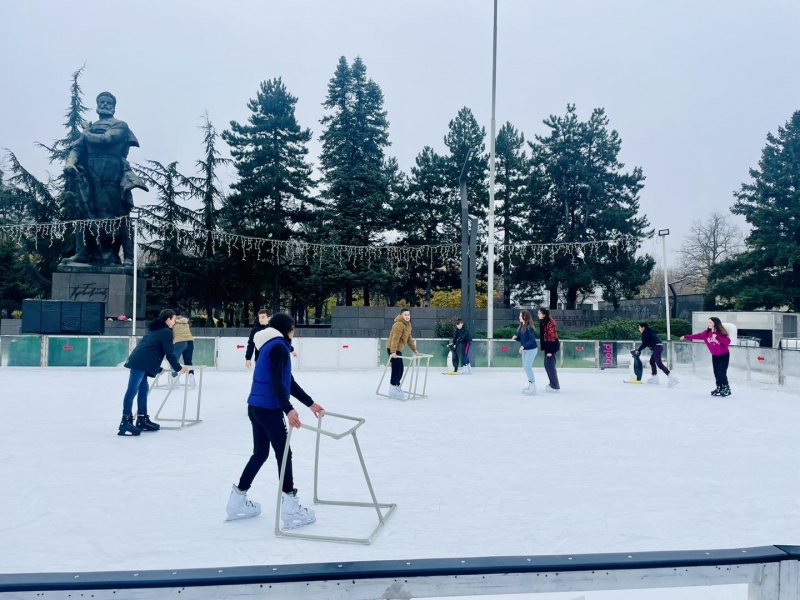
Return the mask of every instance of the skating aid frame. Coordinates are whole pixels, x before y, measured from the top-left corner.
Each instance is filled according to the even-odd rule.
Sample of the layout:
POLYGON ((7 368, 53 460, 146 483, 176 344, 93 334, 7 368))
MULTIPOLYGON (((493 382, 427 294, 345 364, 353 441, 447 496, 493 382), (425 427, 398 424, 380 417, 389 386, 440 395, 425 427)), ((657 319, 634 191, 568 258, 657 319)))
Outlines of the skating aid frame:
MULTIPOLYGON (((200 416, 200 412, 202 393, 204 366, 200 365, 192 365, 190 369, 199 371, 199 377, 197 390, 198 392, 197 400, 196 415, 194 419, 186 418, 189 385, 188 381, 189 373, 184 374, 184 386, 182 415, 180 419, 174 418, 158 418, 172 392, 175 387, 180 384, 180 380, 181 374, 178 375, 178 381, 174 387, 167 384, 167 393, 158 410, 153 418, 154 421, 165 422, 180 422, 180 426, 162 426, 162 429, 180 430, 192 426, 202 423, 200 416)), ((167 371, 163 371, 156 376, 149 391, 162 386, 156 386, 161 375, 167 371)))
POLYGON ((293 428, 289 425, 287 440, 281 463, 275 518, 275 536, 292 537, 317 541, 325 541, 362 544, 367 545, 372 543, 385 523, 398 506, 395 504, 379 503, 373 488, 357 438, 356 430, 365 423, 365 419, 324 411, 318 417, 317 427, 301 424, 301 428, 316 432, 316 444, 314 464, 314 478, 313 501, 314 505, 326 505, 360 507, 373 507, 376 511, 378 518, 378 524, 367 538, 315 535, 282 530, 280 521, 281 515, 281 497, 293 428), (352 436, 356 450, 370 494, 373 502, 361 502, 334 500, 321 500, 318 495, 318 482, 320 443, 322 434, 338 441, 346 436, 352 436), (324 416, 333 417, 356 422, 356 424, 346 431, 339 433, 330 432, 322 428, 322 420, 324 416), (388 509, 385 513, 380 510, 388 509))
MULTIPOLYGON (((409 373, 411 373, 411 377, 409 381, 408 391, 404 391, 404 395, 403 400, 416 399, 423 399, 427 398, 426 391, 428 373, 430 360, 433 356, 432 354, 418 354, 409 356, 400 355, 398 358, 411 361, 410 365, 404 371, 400 384, 401 391, 409 373), (418 392, 421 362, 424 358, 426 362, 421 393, 418 392)), ((391 364, 391 359, 389 359, 385 367, 380 381, 376 390, 376 395, 389 398, 395 398, 380 391, 387 372, 390 368, 391 364)))

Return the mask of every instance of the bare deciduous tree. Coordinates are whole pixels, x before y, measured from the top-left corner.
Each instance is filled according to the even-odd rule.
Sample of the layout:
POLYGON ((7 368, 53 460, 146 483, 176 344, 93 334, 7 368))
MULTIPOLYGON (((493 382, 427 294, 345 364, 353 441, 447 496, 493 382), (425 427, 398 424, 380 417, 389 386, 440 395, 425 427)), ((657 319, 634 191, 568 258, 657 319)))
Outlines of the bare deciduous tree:
POLYGON ((743 234, 739 227, 733 222, 730 215, 715 211, 705 220, 694 220, 690 232, 684 239, 679 253, 681 257, 680 270, 680 276, 686 279, 697 292, 706 293, 708 284, 708 277, 713 266, 720 262, 741 252, 743 247, 743 234))

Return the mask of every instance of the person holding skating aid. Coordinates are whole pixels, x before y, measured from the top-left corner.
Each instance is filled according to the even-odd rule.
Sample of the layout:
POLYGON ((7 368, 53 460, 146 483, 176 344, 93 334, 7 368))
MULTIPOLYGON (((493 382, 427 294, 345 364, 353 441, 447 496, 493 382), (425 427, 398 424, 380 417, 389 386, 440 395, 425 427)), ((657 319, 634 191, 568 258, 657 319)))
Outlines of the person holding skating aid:
POLYGON ((700 340, 704 341, 712 356, 712 365, 717 387, 711 392, 711 396, 719 396, 726 397, 732 395, 727 376, 727 371, 730 359, 729 348, 731 341, 728 333, 718 317, 711 317, 708 322, 708 327, 705 331, 695 334, 681 336, 680 340, 700 340))
MULTIPOLYGON (((301 424, 298 414, 290 402, 290 396, 297 398, 317 416, 324 410, 296 383, 292 375, 290 358, 291 344, 295 329, 293 320, 288 314, 278 313, 271 318, 268 326, 255 334, 254 342, 259 354, 248 399, 248 416, 252 424, 253 442, 253 453, 241 475, 238 485, 233 485, 227 506, 227 521, 258 516, 261 511, 260 504, 247 499, 247 493, 255 477, 268 457, 270 444, 274 450, 279 474, 288 436, 284 418, 284 413, 291 427, 299 428, 301 424)), ((315 512, 299 504, 293 480, 292 453, 289 449, 281 497, 281 515, 284 530, 309 524, 315 521, 315 512)))
POLYGON ((521 391, 526 395, 537 395, 534 371, 532 367, 536 356, 538 352, 538 347, 536 339, 536 332, 533 325, 531 313, 527 310, 521 310, 519 317, 519 326, 516 333, 511 339, 520 342, 519 352, 522 359, 522 365, 528 380, 528 386, 521 391))
POLYGON ((452 342, 449 344, 451 351, 453 366, 452 374, 457 374, 459 366, 459 346, 461 346, 461 354, 462 358, 461 363, 463 366, 462 375, 471 375, 472 371, 470 361, 468 354, 472 339, 469 331, 464 324, 462 319, 456 319, 456 330, 452 342))
POLYGON ((663 343, 657 334, 650 328, 646 322, 642 322, 637 326, 642 336, 642 342, 639 348, 635 351, 638 356, 644 348, 649 348, 652 353, 649 361, 651 369, 651 378, 647 380, 647 384, 660 384, 657 369, 660 369, 668 378, 668 387, 673 387, 679 383, 678 377, 670 373, 669 369, 665 366, 662 360, 662 356, 664 348, 663 343))

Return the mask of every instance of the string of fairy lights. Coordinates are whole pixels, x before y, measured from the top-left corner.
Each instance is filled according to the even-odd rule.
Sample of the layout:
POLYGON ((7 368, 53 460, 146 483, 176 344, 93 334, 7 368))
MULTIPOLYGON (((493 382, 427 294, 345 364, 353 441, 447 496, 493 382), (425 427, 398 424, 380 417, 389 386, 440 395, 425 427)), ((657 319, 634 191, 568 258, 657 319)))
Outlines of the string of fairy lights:
MULTIPOLYGON (((461 247, 459 243, 434 245, 426 244, 412 246, 384 244, 368 245, 325 244, 293 240, 278 240, 196 228, 189 229, 168 223, 154 224, 147 225, 148 235, 154 239, 170 239, 188 252, 200 256, 212 243, 214 252, 225 252, 230 257, 241 255, 241 260, 248 260, 310 264, 315 261, 332 261, 341 265, 387 261, 393 264, 428 262, 438 259, 443 262, 460 260, 461 247)), ((543 243, 531 243, 495 244, 497 255, 516 257, 528 263, 541 264, 559 254, 571 256, 574 260, 584 260, 588 256, 605 256, 616 259, 637 252, 643 241, 632 236, 621 236, 616 239, 543 243)), ((99 244, 101 237, 118 237, 127 230, 130 236, 134 236, 134 220, 129 217, 99 219, 85 219, 44 223, 26 223, 0 226, 0 238, 10 239, 21 245, 23 241, 33 241, 36 247, 46 239, 52 247, 54 240, 64 240, 76 231, 85 237, 93 235, 99 244)), ((483 243, 479 245, 479 254, 485 254, 487 244, 483 243)))

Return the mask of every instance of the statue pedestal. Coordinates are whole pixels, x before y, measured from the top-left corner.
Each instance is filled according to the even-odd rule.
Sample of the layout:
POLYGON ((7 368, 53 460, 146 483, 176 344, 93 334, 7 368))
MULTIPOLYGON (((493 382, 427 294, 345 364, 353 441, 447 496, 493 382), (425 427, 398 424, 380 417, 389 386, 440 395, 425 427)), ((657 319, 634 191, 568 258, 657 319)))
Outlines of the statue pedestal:
MULTIPOLYGON (((132 319, 133 309, 133 272, 130 267, 98 266, 60 266, 52 277, 52 300, 86 301, 105 302, 106 312, 105 317, 115 319, 122 314, 132 319)), ((140 274, 137 281, 137 320, 145 317, 146 279, 140 274)))

